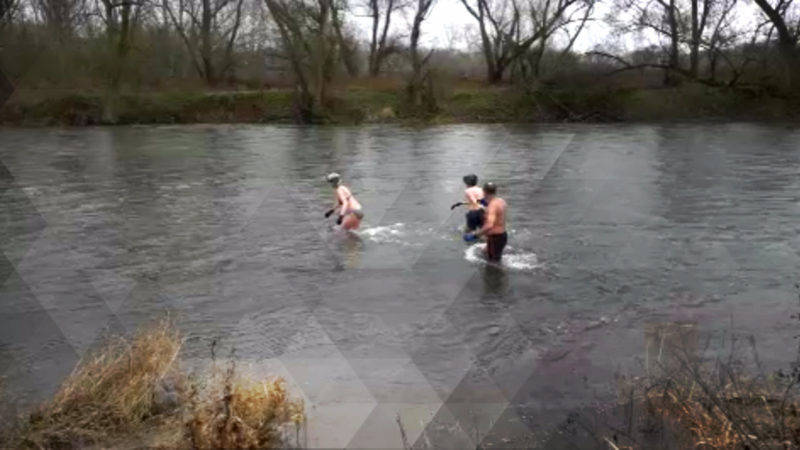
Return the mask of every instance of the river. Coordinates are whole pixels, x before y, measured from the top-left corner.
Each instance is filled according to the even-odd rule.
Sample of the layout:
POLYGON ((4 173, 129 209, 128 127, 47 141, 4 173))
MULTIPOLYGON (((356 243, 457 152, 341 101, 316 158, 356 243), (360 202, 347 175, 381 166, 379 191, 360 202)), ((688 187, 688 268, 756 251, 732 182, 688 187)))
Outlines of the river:
POLYGON ((401 447, 397 421, 400 416, 410 442, 458 449, 474 445, 559 447, 556 435, 573 416, 613 401, 615 374, 643 372, 651 359, 647 335, 654 325, 684 324, 708 338, 707 355, 724 354, 728 335, 754 336, 762 363, 770 369, 785 366, 794 356, 800 239, 800 130, 750 124, 696 125, 466 125, 433 127, 151 126, 73 129, 0 129, 0 373, 15 404, 22 405, 48 397, 79 359, 108 333, 129 333, 169 312, 185 335, 185 363, 199 365, 210 358, 210 342, 235 353, 243 370, 282 375, 306 402, 309 420, 303 443, 310 447, 401 447), (471 172, 496 183, 509 206, 509 247, 502 267, 483 265, 478 249, 459 239, 464 210, 449 210, 464 190, 460 177, 471 172), (364 207, 365 221, 355 236, 336 231, 323 215, 333 201, 323 176, 338 171, 364 207))

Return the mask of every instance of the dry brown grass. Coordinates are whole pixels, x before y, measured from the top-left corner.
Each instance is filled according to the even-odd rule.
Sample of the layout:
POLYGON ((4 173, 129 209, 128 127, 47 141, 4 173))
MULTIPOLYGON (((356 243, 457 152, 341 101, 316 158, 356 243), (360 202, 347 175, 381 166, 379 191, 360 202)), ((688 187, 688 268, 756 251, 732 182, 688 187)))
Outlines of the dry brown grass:
POLYGON ((192 393, 188 414, 186 444, 197 449, 233 448, 242 449, 267 448, 282 448, 287 447, 292 424, 297 432, 304 421, 304 410, 302 401, 295 401, 290 398, 283 379, 275 378, 257 382, 237 376, 232 363, 223 379, 216 378, 204 394, 196 390, 192 393))
POLYGON ((232 364, 223 376, 214 375, 199 388, 196 384, 185 388, 188 378, 178 367, 176 362, 181 348, 180 335, 168 320, 140 330, 132 340, 113 338, 86 360, 79 363, 51 400, 44 403, 16 427, 2 447, 49 449, 66 449, 90 446, 122 448, 156 447, 163 448, 282 448, 287 446, 286 429, 294 425, 296 430, 303 421, 303 404, 291 399, 282 378, 272 378, 259 382, 237 375, 232 364))
POLYGON ((798 398, 790 393, 791 388, 783 383, 746 378, 742 375, 734 373, 722 375, 725 379, 716 383, 711 379, 720 376, 720 372, 698 375, 682 380, 673 378, 650 389, 645 396, 649 414, 662 420, 672 422, 673 428, 687 431, 694 448, 719 449, 764 448, 799 448, 800 421, 798 417, 798 398))
POLYGON ((16 439, 16 445, 39 448, 68 448, 101 441, 115 435, 128 431, 144 422, 153 415, 154 392, 158 383, 172 367, 181 347, 181 342, 177 332, 165 321, 141 331, 130 341, 119 338, 110 339, 106 345, 76 367, 72 374, 62 384, 53 399, 40 406, 23 426, 16 439))
POLYGON ((661 366, 659 371, 649 376, 623 380, 621 395, 626 399, 627 430, 615 429, 615 439, 621 435, 629 439, 632 448, 762 449, 800 449, 800 393, 800 371, 795 369, 789 374, 763 375, 751 340, 756 367, 747 367, 742 360, 731 357, 726 360, 703 361, 680 349, 671 354, 671 364, 661 366))

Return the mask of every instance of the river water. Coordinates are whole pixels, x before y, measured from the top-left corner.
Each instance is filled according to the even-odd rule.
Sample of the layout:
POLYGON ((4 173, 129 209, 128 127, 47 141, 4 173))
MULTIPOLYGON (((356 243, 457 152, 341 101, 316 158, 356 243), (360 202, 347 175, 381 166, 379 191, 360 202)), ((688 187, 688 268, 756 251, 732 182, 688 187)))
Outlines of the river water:
POLYGON ((302 442, 309 447, 390 448, 403 446, 396 419, 402 421, 409 442, 419 447, 522 446, 560 447, 567 417, 613 400, 615 373, 642 373, 649 363, 648 329, 676 323, 691 327, 714 343, 705 352, 723 353, 725 335, 754 336, 763 365, 779 368, 793 358, 800 239, 800 131, 748 124, 704 125, 542 126, 463 125, 422 128, 383 126, 312 128, 284 126, 179 126, 69 129, 5 129, 0 132, 0 373, 14 403, 22 406, 49 396, 81 356, 109 333, 129 333, 169 312, 185 334, 185 364, 200 366, 210 358, 210 343, 216 339, 220 353, 234 350, 242 370, 282 375, 305 400, 309 418, 302 442), (509 247, 502 267, 482 264, 479 248, 460 241, 463 211, 448 208, 462 196, 461 176, 471 172, 496 183, 509 205, 509 247), (322 176, 337 170, 365 208, 365 221, 357 234, 344 234, 323 217, 333 198, 322 176))

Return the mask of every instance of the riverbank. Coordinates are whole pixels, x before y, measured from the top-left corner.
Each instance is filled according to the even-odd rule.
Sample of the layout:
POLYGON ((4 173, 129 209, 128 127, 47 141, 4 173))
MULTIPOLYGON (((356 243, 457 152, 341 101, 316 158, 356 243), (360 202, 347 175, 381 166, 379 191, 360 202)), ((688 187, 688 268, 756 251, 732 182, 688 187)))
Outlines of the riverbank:
MULTIPOLYGON (((0 445, 4 448, 43 449, 112 448, 309 448, 300 440, 300 431, 306 419, 302 401, 294 399, 281 378, 251 378, 237 373, 235 359, 217 365, 212 344, 212 370, 206 375, 188 374, 180 363, 182 340, 175 328, 166 321, 144 328, 129 341, 116 336, 76 368, 52 397, 10 428, 0 429, 0 445)), ((617 376, 617 399, 615 403, 570 415, 579 426, 550 444, 581 443, 581 447, 618 449, 677 448, 736 449, 745 448, 796 448, 800 443, 798 371, 796 362, 788 372, 765 373, 751 338, 752 349, 732 343, 729 357, 703 358, 695 323, 670 323, 649 325, 653 359, 648 359, 641 376, 617 376)), ((404 448, 410 448, 399 414, 396 420, 404 448)), ((445 439, 456 440, 456 434, 444 435, 445 439)))
MULTIPOLYGON (((674 88, 579 88, 554 87, 525 92, 513 87, 493 87, 477 85, 457 85, 438 93, 438 111, 423 116, 404 107, 402 91, 393 86, 383 88, 356 85, 337 92, 326 117, 318 118, 320 123, 343 124, 376 123, 511 123, 564 122, 650 122, 706 120, 735 120, 792 122, 800 119, 800 100, 775 97, 765 92, 712 88, 700 85, 686 85, 674 88)), ((128 92, 118 97, 115 121, 104 120, 102 93, 86 92, 18 89, 0 111, 0 124, 27 126, 74 126, 126 124, 259 123, 294 123, 298 122, 293 93, 290 89, 273 89, 254 91, 204 91, 128 92)))
POLYGON ((212 367, 201 376, 187 373, 180 365, 182 339, 175 327, 167 320, 144 328, 129 340, 121 336, 110 337, 107 343, 77 365, 52 398, 46 401, 11 427, 0 429, 0 447, 42 449, 109 448, 286 448, 298 443, 290 441, 298 434, 293 432, 304 420, 303 403, 290 396, 282 379, 263 377, 256 378, 244 376, 236 371, 236 360, 218 365, 212 348, 212 367))

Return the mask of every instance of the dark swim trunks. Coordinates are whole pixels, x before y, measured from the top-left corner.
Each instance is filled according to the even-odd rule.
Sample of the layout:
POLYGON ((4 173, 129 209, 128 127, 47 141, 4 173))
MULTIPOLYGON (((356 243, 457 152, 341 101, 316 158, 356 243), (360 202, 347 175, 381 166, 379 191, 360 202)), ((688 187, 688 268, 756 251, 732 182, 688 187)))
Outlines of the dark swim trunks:
POLYGON ((489 261, 498 262, 502 259, 502 253, 507 242, 507 233, 503 232, 503 233, 496 234, 486 235, 487 241, 487 251, 486 256, 489 261))
POLYGON ((479 209, 477 210, 471 210, 466 213, 466 231, 473 231, 478 229, 482 227, 484 222, 484 209, 479 209))

